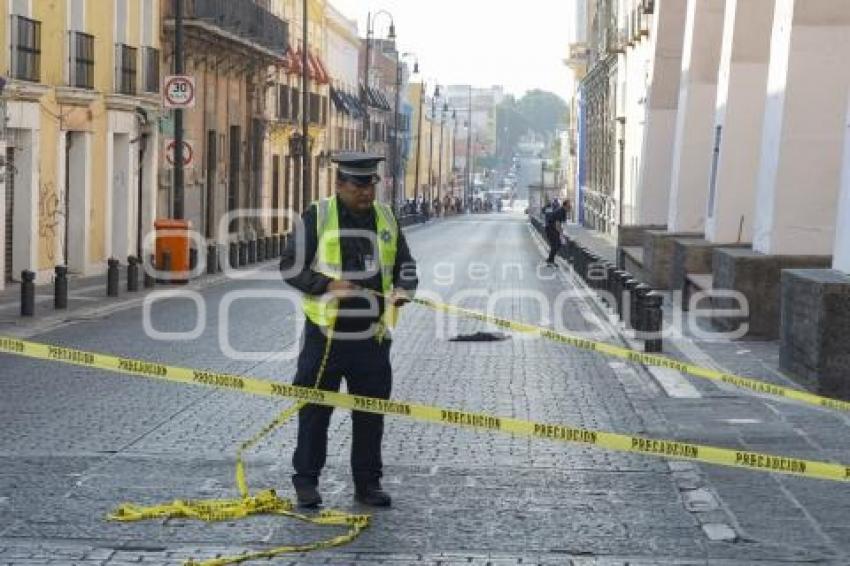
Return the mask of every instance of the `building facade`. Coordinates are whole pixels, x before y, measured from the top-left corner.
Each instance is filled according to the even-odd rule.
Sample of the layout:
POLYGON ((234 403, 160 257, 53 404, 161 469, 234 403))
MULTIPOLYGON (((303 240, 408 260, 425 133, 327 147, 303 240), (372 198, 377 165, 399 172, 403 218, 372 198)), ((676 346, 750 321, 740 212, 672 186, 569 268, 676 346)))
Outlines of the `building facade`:
POLYGON ((24 269, 36 273, 38 282, 48 282, 56 265, 67 265, 71 274, 84 275, 103 272, 110 256, 124 261, 130 255, 137 255, 156 215, 156 187, 159 156, 159 134, 155 126, 159 116, 160 6, 158 0, 118 0, 104 4, 89 0, 36 1, 16 0, 4 3, 0 33, 6 81, 2 102, 6 118, 2 139, 5 170, 2 186, 0 286, 19 278, 24 269))

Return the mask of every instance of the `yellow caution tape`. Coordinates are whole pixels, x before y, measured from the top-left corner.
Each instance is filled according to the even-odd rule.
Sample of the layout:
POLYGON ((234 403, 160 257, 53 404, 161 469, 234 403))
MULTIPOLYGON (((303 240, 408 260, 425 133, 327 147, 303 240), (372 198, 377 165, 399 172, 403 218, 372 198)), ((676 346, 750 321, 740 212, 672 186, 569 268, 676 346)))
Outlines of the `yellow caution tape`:
POLYGON ((477 311, 418 298, 413 298, 411 302, 439 311, 487 322, 512 331, 533 335, 581 349, 651 366, 672 369, 696 377, 727 384, 758 393, 793 400, 820 407, 839 411, 850 412, 850 402, 829 398, 801 390, 777 385, 755 379, 718 371, 679 361, 663 355, 643 353, 603 342, 595 341, 559 332, 543 327, 501 318, 477 311))
MULTIPOLYGON (((197 562, 191 559, 186 562, 186 566, 224 566, 263 558, 270 559, 285 553, 305 552, 343 545, 353 541, 370 523, 370 516, 351 514, 334 510, 323 510, 316 516, 309 516, 295 512, 292 500, 278 497, 274 490, 263 490, 253 497, 248 489, 243 454, 276 429, 290 420, 306 403, 299 401, 286 409, 251 438, 241 443, 236 453, 236 484, 240 497, 235 499, 177 500, 170 503, 150 506, 141 506, 130 503, 121 504, 116 511, 107 516, 111 520, 126 522, 159 519, 181 518, 213 522, 236 520, 259 514, 287 516, 310 524, 327 526, 348 527, 348 531, 344 534, 321 541, 298 545, 282 545, 263 551, 247 552, 237 556, 228 556, 197 562)), ((323 379, 332 344, 332 332, 327 338, 323 356, 315 380, 313 389, 318 389, 323 379)), ((208 375, 204 378, 216 380, 208 375)))
POLYGON ((36 359, 51 360, 176 383, 192 384, 264 396, 289 399, 326 406, 400 417, 452 426, 495 431, 568 443, 591 445, 622 452, 634 453, 813 478, 845 482, 850 481, 850 466, 841 464, 795 458, 698 444, 558 425, 390 400, 386 400, 301 387, 259 379, 179 367, 8 338, 0 338, 0 351, 36 359))

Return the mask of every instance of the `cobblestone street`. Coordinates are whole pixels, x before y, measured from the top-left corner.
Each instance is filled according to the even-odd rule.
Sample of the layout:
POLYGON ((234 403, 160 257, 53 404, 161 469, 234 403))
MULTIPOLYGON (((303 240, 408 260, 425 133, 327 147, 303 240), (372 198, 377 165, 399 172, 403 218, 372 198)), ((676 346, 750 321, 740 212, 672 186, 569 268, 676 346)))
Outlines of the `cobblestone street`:
MULTIPOLYGON (((384 441, 385 487, 394 497, 393 508, 374 513, 372 526, 351 544, 333 550, 276 558, 272 564, 496 564, 850 564, 850 493, 844 484, 767 474, 388 418, 384 441)), ((274 418, 287 404, 230 392, 172 385, 77 367, 1 355, 0 366, 0 564, 167 564, 330 538, 340 530, 308 526, 277 516, 211 524, 180 520, 114 523, 105 518, 119 503, 157 504, 173 500, 235 497, 235 448, 274 418)), ((480 322, 446 317, 416 305, 406 307, 393 343, 393 398, 440 407, 839 462, 850 462, 849 420, 843 415, 760 397, 674 374, 669 379, 696 392, 681 398, 645 368, 521 334, 497 342, 452 342, 455 335, 500 330, 480 322)), ((580 288, 567 268, 542 268, 542 242, 522 215, 507 214, 458 216, 408 230, 407 239, 421 269, 421 295, 483 311, 490 301, 499 316, 535 324, 556 322, 571 332, 593 332, 595 339, 620 343, 623 339, 594 300, 562 292, 580 288)), ((202 288, 207 321, 201 338, 186 342, 152 340, 145 334, 139 305, 70 321, 31 340, 164 363, 290 381, 296 362, 274 360, 273 352, 297 348, 298 306, 273 296, 235 299, 224 318, 221 309, 233 291, 272 292, 284 289, 272 264, 264 267, 268 280, 223 280, 202 288), (220 349, 222 331, 234 350, 257 353, 254 360, 229 359, 220 349)), ((289 497, 294 421, 263 440, 246 458, 248 481, 253 490, 273 488, 289 497)), ((371 512, 353 502, 349 466, 350 416, 337 410, 331 424, 328 463, 321 485, 327 508, 371 512)), ((194 326, 196 306, 184 297, 157 302, 150 314, 159 332, 189 331, 194 326)), ((706 356, 754 378, 769 379, 754 356, 731 360, 717 344, 706 356)))

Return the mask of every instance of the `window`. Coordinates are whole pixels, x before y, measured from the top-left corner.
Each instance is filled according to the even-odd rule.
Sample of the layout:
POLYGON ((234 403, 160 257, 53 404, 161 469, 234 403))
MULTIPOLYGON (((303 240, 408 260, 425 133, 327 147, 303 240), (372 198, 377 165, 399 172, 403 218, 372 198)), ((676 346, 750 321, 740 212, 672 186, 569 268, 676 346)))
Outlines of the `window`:
POLYGON ((120 94, 133 95, 137 94, 137 49, 124 44, 116 44, 116 92, 120 94))
POLYGON ((146 93, 158 93, 160 89, 160 51, 152 47, 142 47, 142 69, 143 73, 142 84, 143 91, 146 93))
POLYGON ((320 95, 313 93, 309 93, 309 122, 316 124, 320 123, 321 116, 320 115, 320 95))
POLYGON ((41 22, 21 16, 13 16, 11 24, 12 37, 11 72, 13 78, 33 82, 40 82, 41 31, 41 22))
POLYGON ((290 96, 291 96, 290 89, 287 85, 279 85, 279 92, 278 103, 279 101, 278 116, 278 120, 286 121, 291 119, 290 112, 291 105, 290 96))
POLYGON ((296 87, 291 89, 292 98, 292 102, 291 111, 292 109, 291 118, 294 121, 298 121, 300 117, 300 100, 301 102, 299 91, 296 87))
POLYGON ((71 31, 69 34, 69 86, 77 88, 88 89, 93 89, 94 85, 94 36, 78 31, 71 31))

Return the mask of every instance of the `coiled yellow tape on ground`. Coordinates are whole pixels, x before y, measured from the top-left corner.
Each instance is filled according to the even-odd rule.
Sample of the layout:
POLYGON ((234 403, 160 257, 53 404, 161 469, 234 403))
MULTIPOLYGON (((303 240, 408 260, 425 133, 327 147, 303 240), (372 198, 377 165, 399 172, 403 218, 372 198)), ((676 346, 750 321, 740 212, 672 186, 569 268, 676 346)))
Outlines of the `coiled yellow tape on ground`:
POLYGON ((845 482, 850 481, 850 466, 839 464, 669 440, 558 425, 390 400, 385 400, 301 387, 254 378, 173 366, 8 338, 0 336, 0 351, 31 358, 56 361, 176 383, 200 385, 258 395, 290 399, 333 407, 401 417, 419 421, 509 433, 569 443, 593 445, 617 451, 642 454, 812 478, 845 482))

